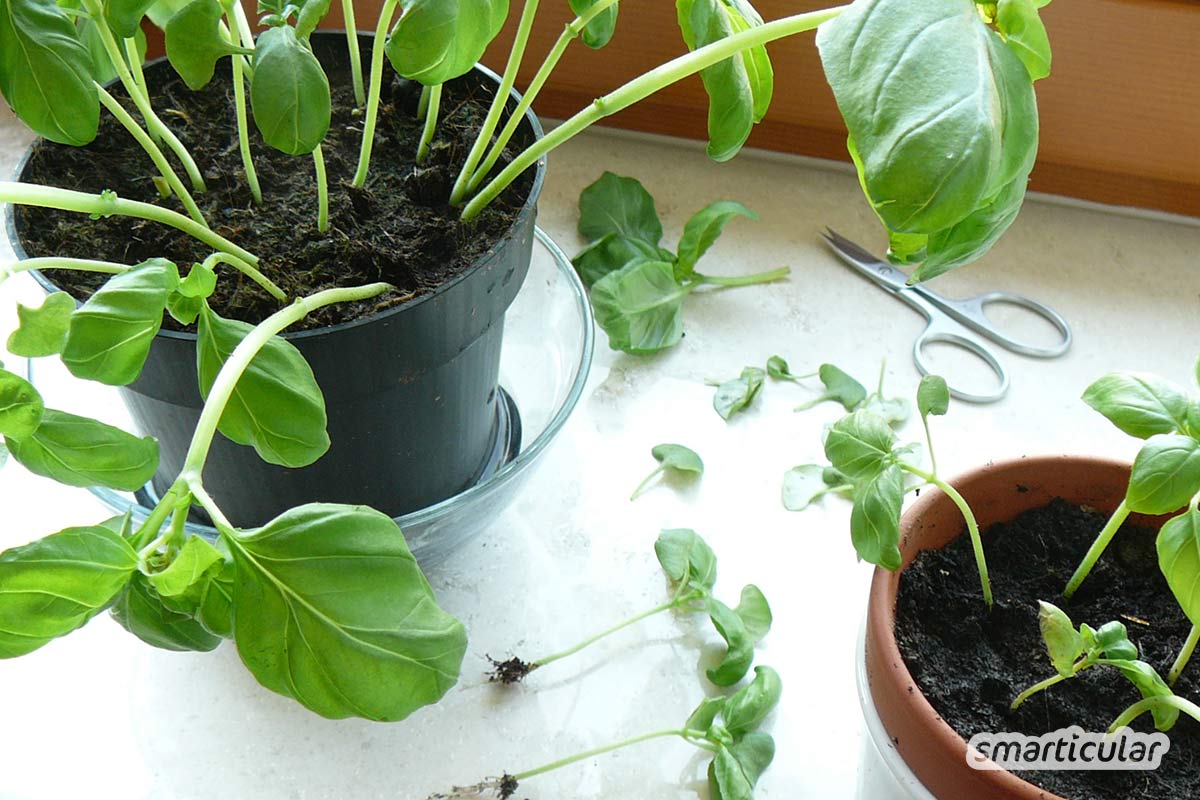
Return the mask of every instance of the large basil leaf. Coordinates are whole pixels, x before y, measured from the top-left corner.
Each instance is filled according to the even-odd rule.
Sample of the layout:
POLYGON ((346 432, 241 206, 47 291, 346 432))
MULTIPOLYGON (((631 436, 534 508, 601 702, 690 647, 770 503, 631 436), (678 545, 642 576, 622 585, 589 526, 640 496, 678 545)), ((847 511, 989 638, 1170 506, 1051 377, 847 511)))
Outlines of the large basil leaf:
POLYGON ((158 463, 158 444, 152 437, 140 438, 95 420, 47 408, 37 429, 30 437, 20 440, 6 437, 6 443, 13 458, 32 472, 70 486, 83 487, 103 486, 126 491, 134 491, 143 487, 156 471, 158 463))
POLYGON ((267 144, 289 155, 311 154, 324 139, 331 121, 331 98, 328 80, 320 63, 291 27, 284 25, 264 31, 257 39, 254 58, 254 73, 251 82, 251 102, 255 123, 267 144))
MULTIPOLYGON (((327 419, 324 399, 310 367, 296 348, 281 337, 274 337, 253 359, 237 384, 219 422, 219 431, 236 443, 253 446, 262 459, 270 463, 293 468, 306 466, 316 461, 329 449, 330 441, 326 429, 327 419)), ((253 326, 239 321, 222 319, 204 303, 198 321, 197 366, 201 393, 206 398, 223 364, 253 326)))
MULTIPOLYGON (((608 44, 614 34, 618 11, 618 4, 614 3, 594 18, 586 25, 581 33, 582 41, 589 47, 595 49, 601 48, 608 44)), ((596 4, 597 0, 569 0, 570 8, 577 16, 581 16, 596 4)))
POLYGON ((93 82, 90 53, 79 39, 73 19, 52 0, 0 0, 0 91, 17 116, 39 135, 57 143, 80 146, 91 142, 96 136, 99 123, 99 99, 93 82))
POLYGON ((590 289, 594 284, 606 275, 635 262, 674 259, 673 254, 639 239, 624 237, 616 233, 609 233, 582 250, 572 259, 572 263, 584 284, 590 289))
POLYGON ((611 234, 642 242, 653 250, 663 237, 663 229, 653 198, 637 179, 617 175, 606 170, 602 176, 582 191, 578 203, 579 213, 578 232, 590 241, 600 240, 611 234))
POLYGON ((22 378, 8 371, 0 369, 0 435, 17 439, 27 438, 35 432, 40 424, 44 413, 44 403, 42 397, 32 385, 22 378))
POLYGON ((1150 438, 1136 456, 1132 469, 1126 499, 1128 507, 1135 512, 1147 514, 1167 514, 1185 506, 1200 487, 1200 442, 1189 436, 1174 434, 1159 434, 1150 438))
MULTIPOLYGON (((214 75, 216 62, 222 57, 247 51, 233 44, 221 34, 220 25, 224 12, 218 0, 194 0, 169 19, 164 32, 166 55, 172 65, 191 90, 198 90, 207 85, 214 75)), ((292 102, 302 102, 298 96, 292 96, 292 102)))
POLYGON ((1088 387, 1082 397, 1085 403, 1106 417, 1124 433, 1140 438, 1173 432, 1185 428, 1189 405, 1187 390, 1172 382, 1151 374, 1117 372, 1103 376, 1088 387))
POLYGON ((382 513, 360 506, 312 504, 292 509, 258 530, 226 536, 235 564, 234 607, 234 637, 244 663, 265 687, 294 699, 316 713, 331 718, 355 716, 382 721, 401 720, 420 707, 437 701, 456 682, 466 645, 464 626, 437 606, 433 593, 394 522, 382 513))
POLYGON ((903 263, 925 256, 930 262, 913 273, 913 281, 926 279, 981 255, 1015 216, 1036 153, 1038 122, 1030 73, 1002 38, 985 24, 972 0, 856 0, 841 15, 820 27, 817 40, 825 72, 849 131, 865 194, 893 238, 892 258, 903 263))
POLYGON ((635 261, 597 281, 592 288, 591 297, 596 322, 608 334, 610 348, 633 354, 650 354, 678 343, 683 337, 682 302, 691 289, 676 282, 673 264, 663 261, 635 261))
POLYGON ((722 746, 709 766, 708 775, 712 800, 753 800, 753 789, 759 778, 773 760, 775 749, 773 738, 766 733, 754 732, 727 746, 722 746))
POLYGON ((868 562, 892 571, 898 570, 902 562, 899 548, 899 519, 903 498, 903 475, 899 466, 893 464, 861 486, 856 494, 851 515, 851 534, 852 542, 859 557, 868 562))
POLYGON ((214 650, 223 639, 205 629, 193 616, 168 608, 150 583, 146 576, 139 572, 135 576, 111 610, 112 617, 124 628, 147 644, 162 649, 179 652, 191 651, 204 652, 214 650))
POLYGON ((0 553, 0 658, 20 656, 38 648, 55 638, 74 631, 110 604, 126 585, 137 566, 137 556, 127 542, 111 530, 99 526, 66 529, 35 542, 0 553))
POLYGON ((154 339, 160 328, 168 297, 180 280, 174 263, 161 259, 152 259, 110 279, 72 315, 61 355, 62 361, 76 377, 112 385, 126 385, 138 378, 154 339))
POLYGON ((441 84, 470 71, 503 26, 509 10, 508 0, 401 0, 402 16, 396 24, 386 45, 386 53, 396 72, 402 76, 429 86, 441 84))
POLYGON ((1165 523, 1161 529, 1156 541, 1160 569, 1180 606, 1193 624, 1200 624, 1200 512, 1189 510, 1165 523))
POLYGON ((895 434, 885 420, 872 412, 856 411, 835 423, 830 429, 825 439, 824 450, 832 466, 845 476, 854 479, 870 478, 882 471, 896 442, 895 434))

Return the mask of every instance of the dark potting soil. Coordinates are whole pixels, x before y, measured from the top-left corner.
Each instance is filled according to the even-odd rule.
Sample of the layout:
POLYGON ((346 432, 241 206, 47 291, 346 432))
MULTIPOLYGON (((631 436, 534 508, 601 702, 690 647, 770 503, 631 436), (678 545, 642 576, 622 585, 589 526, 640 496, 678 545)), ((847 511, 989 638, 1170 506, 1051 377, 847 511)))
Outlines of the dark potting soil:
MULTIPOLYGON (((1077 725, 1088 731, 1104 731, 1122 711, 1141 698, 1137 690, 1114 669, 1098 666, 1029 699, 1014 713, 1008 707, 1019 691, 1056 674, 1045 652, 1037 621, 1038 599, 1063 607, 1076 625, 1086 622, 1094 628, 1113 620, 1123 622, 1142 657, 1165 677, 1191 628, 1158 569, 1153 530, 1123 526, 1092 573, 1070 602, 1061 598, 1063 588, 1105 520, 1104 515, 1059 501, 988 530, 983 537, 996 605, 989 615, 983 604, 970 541, 965 534, 940 551, 924 551, 901 575, 896 613, 896 637, 907 666, 932 707, 966 740, 978 732, 1014 731, 1033 736, 1077 725)), ((1023 779, 1071 800, 1158 800, 1200 797, 1200 725, 1183 715, 1169 734, 1171 746, 1159 769, 1152 771, 1035 771, 1019 773, 1023 779)), ((1184 671, 1175 691, 1194 698, 1200 690, 1200 660, 1184 671)), ((1132 726, 1147 733, 1153 730, 1152 716, 1147 713, 1132 726)))
MULTIPOLYGON (((261 257, 260 269, 293 297, 332 287, 387 280, 397 291, 371 300, 326 307, 308 316, 293 329, 315 328, 370 315, 433 290, 462 272, 506 233, 528 196, 535 174, 530 168, 473 222, 464 224, 448 201, 451 188, 485 116, 495 88, 475 72, 446 84, 431 154, 424 165, 416 166, 415 156, 423 122, 416 114, 421 86, 399 79, 385 63, 382 97, 368 181, 362 190, 351 186, 362 138, 363 116, 356 113, 343 34, 313 37, 314 49, 329 75, 333 101, 332 123, 323 148, 330 190, 330 228, 324 235, 317 230, 317 192, 312 157, 291 157, 265 146, 250 119, 251 147, 265 202, 254 205, 239 153, 229 61, 223 58, 211 83, 199 92, 190 91, 165 61, 146 68, 154 109, 187 147, 203 173, 209 191, 192 194, 213 230, 261 257)), ((17 208, 17 225, 27 255, 101 259, 130 264, 164 256, 185 269, 212 252, 191 237, 163 224, 116 216, 94 221, 83 215, 25 206, 17 208)), ((157 174, 148 156, 108 112, 102 112, 100 134, 93 143, 80 149, 42 141, 36 145, 22 176, 24 181, 95 193, 110 189, 123 198, 160 204, 185 214, 177 198, 160 199, 151 178, 157 174)), ((210 302, 221 315, 255 323, 279 308, 277 302, 242 274, 222 265, 217 291, 210 302)), ((51 279, 83 300, 104 282, 106 275, 52 270, 51 279)), ((524 127, 509 145, 500 168, 533 138, 524 127)), ((141 121, 119 84, 109 90, 141 121)), ((191 188, 185 171, 164 146, 182 181, 191 188)), ((165 324, 179 328, 168 316, 165 324)))

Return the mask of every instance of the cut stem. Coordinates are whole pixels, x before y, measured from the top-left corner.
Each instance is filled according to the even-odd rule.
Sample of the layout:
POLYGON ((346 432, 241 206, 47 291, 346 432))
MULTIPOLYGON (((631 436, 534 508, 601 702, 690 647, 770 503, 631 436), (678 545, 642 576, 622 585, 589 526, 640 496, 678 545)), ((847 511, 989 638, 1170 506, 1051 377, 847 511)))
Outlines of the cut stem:
POLYGON ((665 471, 666 467, 664 464, 661 464, 648 475, 637 487, 630 497, 631 502, 637 499, 645 490, 651 482, 665 471))
POLYGON ((530 662, 531 668, 542 667, 578 652, 606 637, 647 618, 679 606, 695 598, 693 594, 688 594, 668 601, 631 617, 596 634, 568 648, 530 662))
POLYGON ((364 187, 368 173, 380 99, 384 56, 386 41, 392 18, 398 4, 398 0, 384 0, 377 24, 372 50, 370 81, 359 161, 351 184, 358 188, 364 187))
POLYGON ((1134 704, 1120 715, 1109 728, 1109 733, 1113 733, 1123 727, 1127 727, 1138 717, 1147 712, 1165 708, 1173 708, 1190 716, 1200 722, 1200 707, 1190 701, 1176 695, 1160 695, 1146 698, 1134 704))
POLYGON ((667 62, 599 98, 523 151, 479 192, 465 207, 462 214, 464 221, 473 219, 514 180, 543 156, 598 121, 643 99, 663 88, 749 48, 813 29, 841 13, 845 6, 793 15, 742 31, 667 62))
POLYGON ((193 220, 207 228, 208 224, 199 208, 160 148, 113 96, 98 83, 93 82, 101 103, 133 137, 149 156, 162 176, 183 205, 193 220))
POLYGON ((538 0, 526 0, 523 9, 501 81, 485 119, 454 185, 450 200, 452 205, 459 205, 465 200, 469 182, 485 153, 512 91, 528 41, 538 6, 538 0))
POLYGON ((735 276, 729 277, 702 275, 698 273, 694 273, 695 282, 699 285, 708 285, 726 288, 753 285, 771 282, 785 278, 790 274, 790 268, 785 266, 773 270, 746 276, 735 276))
POLYGON ((985 604, 989 610, 994 606, 988 570, 980 532, 977 521, 965 498, 952 486, 937 476, 900 460, 898 464, 901 468, 935 486, 944 492, 958 508, 966 523, 971 540, 985 604))
POLYGON ((329 195, 325 164, 321 145, 318 145, 313 151, 316 182, 318 190, 318 230, 323 233, 327 232, 329 228, 329 195))
POLYGON ((688 736, 689 732, 685 729, 667 729, 648 733, 584 751, 549 763, 536 768, 513 774, 512 778, 518 781, 524 780, 553 771, 580 761, 657 738, 676 737, 684 738, 692 744, 699 745, 688 736))
POLYGON ((1010 706, 1010 711, 1015 711, 1027 700, 1034 695, 1075 676, 1094 665, 1085 658, 1076 663, 1073 667, 1071 676, 1059 674, 1033 685, 1022 692, 1014 699, 1010 706))
POLYGON ((1069 581, 1063 593, 1064 598, 1070 599, 1088 576, 1114 536, 1131 512, 1125 500, 1121 501, 1085 555, 1083 560, 1069 581))
MULTIPOLYGON (((436 128, 440 106, 442 90, 442 84, 431 87, 426 87, 428 100, 426 105, 424 126, 416 157, 417 164, 423 164, 426 160, 430 151, 430 147, 436 128)), ((427 96, 424 91, 422 97, 427 96)))
POLYGON ((1168 674, 1168 684, 1173 688, 1190 660, 1200 640, 1200 627, 1194 624, 1185 643, 1168 674))
POLYGON ((353 0, 342 0, 342 7, 351 67, 353 87, 357 106, 361 108, 366 101, 366 97, 363 78, 360 52, 353 0))

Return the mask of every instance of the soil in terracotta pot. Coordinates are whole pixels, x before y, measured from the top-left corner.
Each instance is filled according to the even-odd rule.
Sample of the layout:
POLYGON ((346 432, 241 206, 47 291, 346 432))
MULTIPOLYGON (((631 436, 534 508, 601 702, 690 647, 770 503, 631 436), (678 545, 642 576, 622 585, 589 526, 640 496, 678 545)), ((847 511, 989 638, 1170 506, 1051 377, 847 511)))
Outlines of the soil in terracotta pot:
MULTIPOLYGON (((1141 695, 1118 671, 1098 666, 1029 699, 1014 713, 1008 707, 1019 691, 1056 674, 1046 655, 1037 622, 1038 599, 1063 607, 1077 625, 1083 621, 1095 627, 1114 619, 1123 622, 1142 657, 1165 677, 1191 627, 1172 596, 1158 568, 1153 530, 1124 526, 1096 568, 1071 601, 1063 601, 1060 593, 1105 520, 1103 515, 1058 501, 1047 507, 1030 511, 1008 524, 993 527, 983 536, 996 604, 990 615, 983 605, 969 537, 961 536, 941 551, 924 551, 901 575, 896 613, 896 638, 910 672, 934 708, 965 740, 979 732, 1017 731, 1034 736, 1076 724, 1089 731, 1102 731, 1141 695)), ((1184 715, 1170 733, 1171 748, 1157 771, 1022 772, 1020 777, 1071 800, 1156 800, 1200 797, 1200 725, 1184 715)), ((1200 660, 1196 660, 1183 675, 1175 691, 1192 699, 1200 695, 1200 660)), ((1133 726, 1146 732, 1154 730, 1148 713, 1133 726)))
MULTIPOLYGON (((256 206, 247 185, 238 147, 229 59, 223 59, 212 82, 200 92, 191 91, 165 62, 146 68, 154 109, 187 146, 204 175, 209 191, 192 194, 213 230, 260 256, 262 271, 294 297, 326 288, 386 280, 398 291, 361 303, 330 306, 308 316, 295 329, 315 328, 365 316, 430 291, 459 274, 503 237, 528 196, 535 173, 530 169, 471 224, 460 223, 459 210, 448 206, 450 189, 485 116, 494 88, 474 72, 446 85, 431 155, 423 166, 414 163, 423 121, 415 115, 421 86, 398 79, 387 64, 369 178, 363 190, 350 186, 362 138, 363 118, 355 110, 343 34, 313 37, 314 49, 329 75, 333 96, 333 120, 323 148, 330 189, 330 231, 317 231, 317 196, 312 157, 290 157, 264 146, 251 119, 251 148, 265 203, 256 206)), ((183 270, 211 252, 187 235, 161 224, 120 217, 91 221, 84 215, 23 206, 16 210, 18 228, 27 255, 93 258, 131 264, 153 257, 167 257, 183 270)), ((183 213, 175 197, 162 202, 150 178, 156 174, 147 155, 107 112, 103 112, 99 137, 87 147, 75 148, 44 142, 35 146, 22 180, 95 193, 111 188, 122 198, 159 203, 183 213)), ((220 267, 223 277, 211 304, 224 316, 257 323, 279 306, 252 282, 230 268, 220 267)), ((101 275, 53 270, 50 278, 83 300, 105 280, 101 275)), ((119 84, 109 91, 141 121, 119 84)), ((501 165, 520 150, 511 143, 501 165)), ((527 144, 532 134, 514 137, 515 144, 527 144)), ((172 161, 183 182, 189 182, 180 164, 172 161)))

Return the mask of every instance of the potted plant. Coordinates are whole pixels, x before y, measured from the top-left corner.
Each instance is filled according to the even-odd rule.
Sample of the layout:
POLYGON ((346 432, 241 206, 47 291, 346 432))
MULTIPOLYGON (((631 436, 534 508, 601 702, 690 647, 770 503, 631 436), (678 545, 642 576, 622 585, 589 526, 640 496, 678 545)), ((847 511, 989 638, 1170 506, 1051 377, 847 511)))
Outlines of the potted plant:
MULTIPOLYGON (((1194 726, 1177 725, 1181 713, 1200 719, 1200 708, 1183 697, 1197 688, 1184 669, 1195 645, 1193 587, 1200 576, 1195 518, 1200 472, 1190 461, 1200 445, 1188 416, 1198 401, 1183 389, 1153 376, 1115 373, 1090 386, 1084 399, 1125 431, 1149 440, 1132 466, 1090 457, 1041 457, 989 464, 948 483, 916 462, 911 449, 899 446, 885 419, 868 411, 857 411, 832 426, 826 442, 833 484, 855 497, 850 529, 859 555, 877 565, 870 592, 859 685, 871 735, 884 760, 912 797, 971 798, 1128 797, 1143 783, 1138 771, 1041 770, 1021 775, 995 767, 980 737, 1014 731, 1035 738, 1058 730, 1119 732, 1146 711, 1186 754, 1159 766, 1154 779, 1164 793, 1186 796, 1194 784, 1186 753, 1198 743, 1194 726), (907 512, 899 514, 905 492, 927 487, 907 512), (1099 558, 1120 529, 1119 554, 1099 558), (976 589, 964 573, 974 567, 981 581, 976 589), (920 483, 906 487, 901 474, 915 475, 920 483)), ((949 405, 944 383, 935 376, 922 380, 917 403, 928 436, 929 416, 944 413, 949 405)))
MULTIPOLYGON (((583 1, 522 98, 511 93, 538 3, 526 2, 505 70, 472 111, 456 100, 488 84, 472 66, 508 15, 504 0, 452 5, 430 0, 387 0, 378 18, 364 81, 352 15, 343 51, 332 56, 314 32, 330 3, 265 3, 257 36, 237 3, 194 0, 181 8, 138 0, 1 0, 0 90, 19 116, 49 142, 85 146, 106 126, 87 156, 105 180, 138 187, 141 198, 25 182, 0 182, 0 199, 56 223, 16 228, 25 243, 51 227, 84 244, 83 252, 35 252, 3 273, 53 268, 109 277, 100 284, 71 283, 85 303, 57 291, 39 308, 24 308, 9 351, 29 357, 59 356, 75 376, 132 388, 134 412, 169 411, 172 417, 145 438, 46 407, 36 389, 11 372, 1 372, 0 431, 13 458, 35 472, 71 485, 135 489, 154 477, 160 495, 147 520, 135 526, 126 517, 57 533, 0 555, 7 591, 0 599, 0 656, 20 655, 76 628, 110 606, 121 623, 152 645, 205 651, 232 637, 246 665, 264 685, 323 715, 395 720, 438 698, 455 682, 465 646, 463 626, 440 610, 393 521, 395 483, 418 485, 450 451, 476 469, 463 420, 434 425, 431 409, 462 404, 488 440, 496 400, 494 361, 463 356, 474 348, 494 357, 504 308, 524 276, 544 155, 593 123, 686 76, 701 73, 710 97, 709 151, 718 161, 734 156, 767 109, 774 83, 765 43, 816 28, 825 69, 851 133, 851 146, 867 196, 888 229, 894 259, 923 262, 913 279, 925 279, 980 256, 1018 211, 1036 148, 1037 118, 1032 82, 1048 69, 1049 51, 1033 0, 977 4, 968 0, 868 0, 764 23, 748 3, 694 0, 679 7, 687 53, 619 87, 542 137, 527 111, 564 50, 576 39, 603 47, 616 23, 616 0, 583 1), (422 284, 404 257, 360 264, 358 245, 392 238, 403 256, 409 238, 468 244, 467 255, 440 281, 422 284), (137 30, 146 14, 164 24, 169 63, 196 95, 176 91, 166 67, 143 68, 137 30), (213 99, 218 66, 234 100, 217 102, 228 121, 224 138, 186 142, 170 128, 201 120, 213 99), (325 467, 332 438, 349 448, 335 470, 354 473, 342 497, 299 476, 325 467), (401 405, 383 393, 458 368, 468 373, 401 405), (135 166, 103 157, 122 128, 146 159, 135 166), (189 535, 186 522, 193 506, 207 514, 220 534, 214 543, 189 535), (115 250, 93 249, 90 232, 119 224, 115 250), (441 452, 416 451, 414 467, 394 468, 427 432, 441 452), (228 153, 215 175, 192 156, 201 148, 228 153), (253 449, 281 471, 266 473, 225 439, 253 449), (395 443, 378 431, 407 421, 415 424, 395 443), (238 493, 277 498, 256 508, 238 506, 238 493), (314 326, 285 340, 279 334, 297 324, 314 326), (154 109, 169 96, 171 125, 154 109), (287 184, 285 203, 271 202, 277 184, 287 184), (393 210, 402 189, 411 215, 393 210)), ((671 286, 634 282, 628 288, 653 305, 671 286)))

